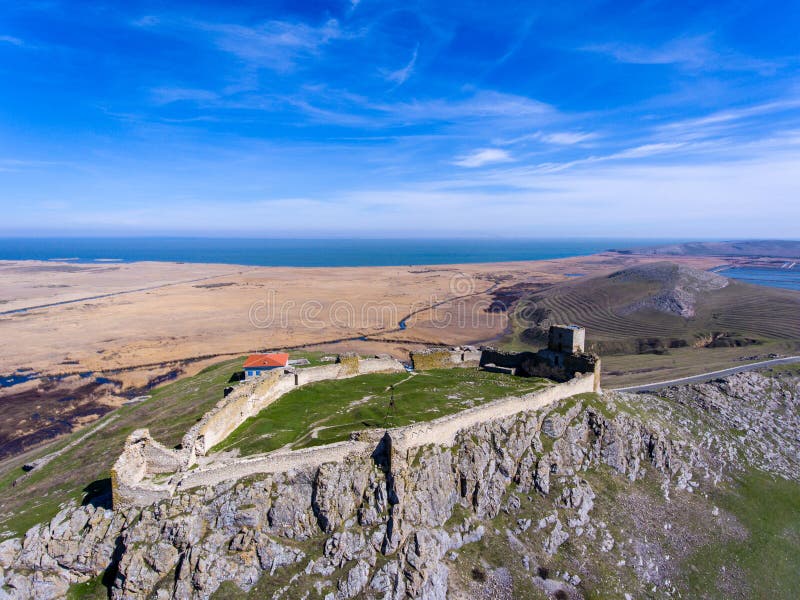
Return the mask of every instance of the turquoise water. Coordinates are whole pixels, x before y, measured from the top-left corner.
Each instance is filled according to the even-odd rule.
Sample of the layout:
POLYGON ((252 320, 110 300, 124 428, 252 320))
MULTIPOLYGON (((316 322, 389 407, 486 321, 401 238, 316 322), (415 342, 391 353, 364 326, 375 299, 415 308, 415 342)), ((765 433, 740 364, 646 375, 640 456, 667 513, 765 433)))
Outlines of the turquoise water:
MULTIPOLYGON (((152 238, 0 238, 0 260, 46 260, 67 259, 79 262, 123 261, 159 261, 301 267, 418 265, 553 259, 592 254, 613 248, 620 249, 646 245, 651 242, 638 239, 503 239, 269 239, 175 238, 152 238)), ((652 240, 654 244, 668 243, 673 240, 652 240)))
POLYGON ((794 290, 800 290, 800 265, 790 269, 763 268, 735 267, 718 272, 724 276, 740 280, 750 283, 772 287, 784 288, 794 290))

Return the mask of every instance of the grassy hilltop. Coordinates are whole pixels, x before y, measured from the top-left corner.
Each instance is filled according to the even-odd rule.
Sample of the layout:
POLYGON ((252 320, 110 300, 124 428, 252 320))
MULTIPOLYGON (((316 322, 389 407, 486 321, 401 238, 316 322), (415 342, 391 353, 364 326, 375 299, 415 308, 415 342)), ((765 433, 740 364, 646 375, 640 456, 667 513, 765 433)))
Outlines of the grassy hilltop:
POLYGON ((417 422, 430 420, 504 397, 531 393, 549 384, 547 380, 536 378, 516 378, 501 374, 463 368, 429 370, 412 375, 404 373, 370 374, 350 379, 318 382, 293 390, 245 422, 213 451, 236 448, 244 455, 266 452, 289 446, 295 449, 346 440, 352 432, 366 429, 399 427, 417 422))

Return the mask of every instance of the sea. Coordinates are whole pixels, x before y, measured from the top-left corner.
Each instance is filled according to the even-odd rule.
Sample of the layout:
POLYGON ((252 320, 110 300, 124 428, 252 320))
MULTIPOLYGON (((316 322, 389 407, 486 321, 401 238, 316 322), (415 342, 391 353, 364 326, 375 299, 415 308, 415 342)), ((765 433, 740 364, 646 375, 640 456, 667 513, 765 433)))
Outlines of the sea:
MULTIPOLYGON (((318 267, 401 266, 541 260, 590 255, 608 250, 622 250, 683 242, 675 239, 606 238, 496 239, 431 239, 317 238, 311 239, 266 238, 158 237, 61 237, 20 238, 0 238, 0 260, 34 260, 100 264, 120 262, 155 261, 194 263, 214 263, 259 266, 318 267)), ((800 291, 800 263, 792 268, 768 269, 740 267, 726 269, 720 274, 751 283, 800 291)))
POLYGON ((656 240, 601 238, 557 239, 285 239, 171 237, 92 238, 0 238, 0 260, 38 260, 89 263, 151 261, 230 264, 260 266, 324 267, 363 266, 396 266, 540 260, 589 255, 611 249, 624 249, 651 244, 674 243, 675 240, 656 240))
POLYGON ((766 268, 734 267, 718 271, 720 275, 741 280, 748 283, 794 290, 800 290, 800 264, 787 263, 787 265, 795 264, 792 268, 766 268))

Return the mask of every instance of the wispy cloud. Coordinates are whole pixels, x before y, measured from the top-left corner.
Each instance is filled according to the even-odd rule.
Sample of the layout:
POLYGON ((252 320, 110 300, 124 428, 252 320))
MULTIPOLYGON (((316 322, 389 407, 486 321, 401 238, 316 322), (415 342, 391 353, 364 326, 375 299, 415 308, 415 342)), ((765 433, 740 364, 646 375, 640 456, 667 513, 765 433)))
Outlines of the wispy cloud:
POLYGON ((20 38, 8 35, 0 35, 0 43, 4 43, 19 47, 25 46, 25 42, 20 38))
POLYGON ((595 155, 566 162, 544 163, 536 167, 536 170, 542 172, 550 172, 563 171, 577 166, 612 161, 616 161, 647 158, 653 156, 666 154, 684 148, 686 144, 680 143, 656 142, 637 146, 604 155, 595 155))
POLYGON ((480 90, 469 96, 459 99, 438 98, 388 104, 371 104, 372 108, 400 120, 424 122, 434 121, 509 118, 525 119, 550 117, 557 112, 552 106, 527 97, 486 90, 480 90))
POLYGON ((395 83, 397 88, 406 82, 413 72, 417 61, 419 46, 417 46, 414 51, 410 60, 405 66, 397 70, 386 73, 385 76, 386 80, 395 83))
POLYGON ((507 151, 496 148, 485 148, 476 150, 460 157, 454 160, 452 164, 462 167, 471 168, 476 168, 492 164, 512 162, 513 158, 507 151))
POLYGON ((172 87, 161 87, 152 89, 152 96, 155 103, 160 104, 167 104, 178 101, 189 101, 201 103, 213 102, 219 99, 219 94, 212 91, 200 89, 172 87))
POLYGON ((593 140, 599 136, 595 133, 571 132, 553 132, 555 133, 543 134, 541 139, 547 143, 559 145, 572 145, 579 144, 586 141, 593 140))
POLYGON ((675 120, 662 126, 661 131, 690 133, 696 136, 709 133, 708 128, 718 132, 720 127, 729 125, 764 115, 786 111, 793 111, 800 107, 800 97, 790 97, 777 100, 740 107, 717 111, 701 117, 675 120))
POLYGON ((129 23, 135 27, 147 28, 157 26, 161 21, 158 16, 152 15, 145 15, 141 17, 133 20, 129 23))
POLYGON ((727 71, 749 71, 771 73, 781 66, 780 62, 773 60, 762 60, 731 51, 714 49, 711 34, 676 38, 658 46, 646 46, 613 42, 584 46, 581 50, 607 55, 622 63, 648 65, 675 65, 694 70, 727 71))
POLYGON ((233 23, 213 22, 165 16, 147 15, 131 22, 132 26, 139 28, 151 28, 179 34, 191 33, 194 41, 204 39, 198 33, 208 34, 210 41, 218 50, 232 55, 246 65, 278 71, 287 71, 292 69, 303 60, 318 54, 325 45, 335 40, 352 37, 356 35, 344 31, 337 19, 331 19, 318 26, 305 23, 282 20, 272 20, 253 26, 233 23))
POLYGON ((558 112, 552 106, 526 97, 487 90, 480 90, 459 98, 434 98, 392 102, 376 102, 369 97, 322 85, 318 86, 306 86, 295 94, 272 99, 292 106, 314 121, 327 124, 356 125, 374 128, 428 124, 452 124, 462 127, 479 124, 483 129, 503 122, 508 127, 534 126, 546 120, 552 121, 558 117, 558 112))
POLYGON ((503 145, 511 145, 523 142, 536 141, 559 146, 570 146, 593 140, 598 138, 599 134, 592 132, 577 132, 565 131, 545 132, 539 131, 534 133, 521 135, 510 139, 501 140, 496 143, 503 145))

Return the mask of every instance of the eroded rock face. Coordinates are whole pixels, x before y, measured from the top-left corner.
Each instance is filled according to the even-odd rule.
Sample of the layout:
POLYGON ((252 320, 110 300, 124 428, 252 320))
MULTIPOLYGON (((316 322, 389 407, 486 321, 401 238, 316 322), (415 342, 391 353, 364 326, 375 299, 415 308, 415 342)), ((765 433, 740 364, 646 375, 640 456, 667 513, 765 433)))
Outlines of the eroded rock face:
MULTIPOLYGON (((634 481, 654 472, 664 483, 665 496, 670 488, 694 489, 694 472, 716 481, 726 466, 728 447, 723 444, 692 445, 665 422, 615 410, 616 404, 649 402, 662 413, 678 406, 655 398, 606 395, 603 406, 566 401, 544 410, 482 424, 458 434, 454 447, 425 446, 387 460, 367 456, 314 469, 229 483, 183 492, 152 507, 121 513, 94 507, 67 507, 48 524, 32 528, 23 539, 0 543, 1 598, 62 598, 70 584, 98 575, 111 566, 113 598, 210 598, 224 583, 246 591, 278 579, 283 587, 270 587, 268 597, 383 598, 445 598, 453 595, 458 553, 490 534, 505 537, 510 547, 523 548, 518 537, 536 535, 542 556, 556 555, 565 544, 602 553, 627 551, 603 521, 592 517, 600 500, 584 472, 606 470, 622 481, 634 481), (512 523, 504 533, 491 524, 498 515, 512 523), (537 498, 538 514, 517 515, 537 498)), ((678 401, 747 431, 745 439, 758 435, 758 426, 792 446, 776 422, 744 418, 736 402, 753 406, 752 393, 769 409, 797 402, 797 386, 777 389, 761 376, 749 376, 730 382, 674 394, 678 401)), ((525 570, 531 570, 532 584, 543 590, 561 590, 578 597, 580 577, 547 578, 534 573, 534 560, 525 557, 525 570)), ((776 469, 798 469, 797 446, 780 454, 776 469)), ((664 578, 655 563, 639 567, 642 579, 659 586, 664 578)), ((493 571, 486 576, 487 585, 506 580, 493 571)))

